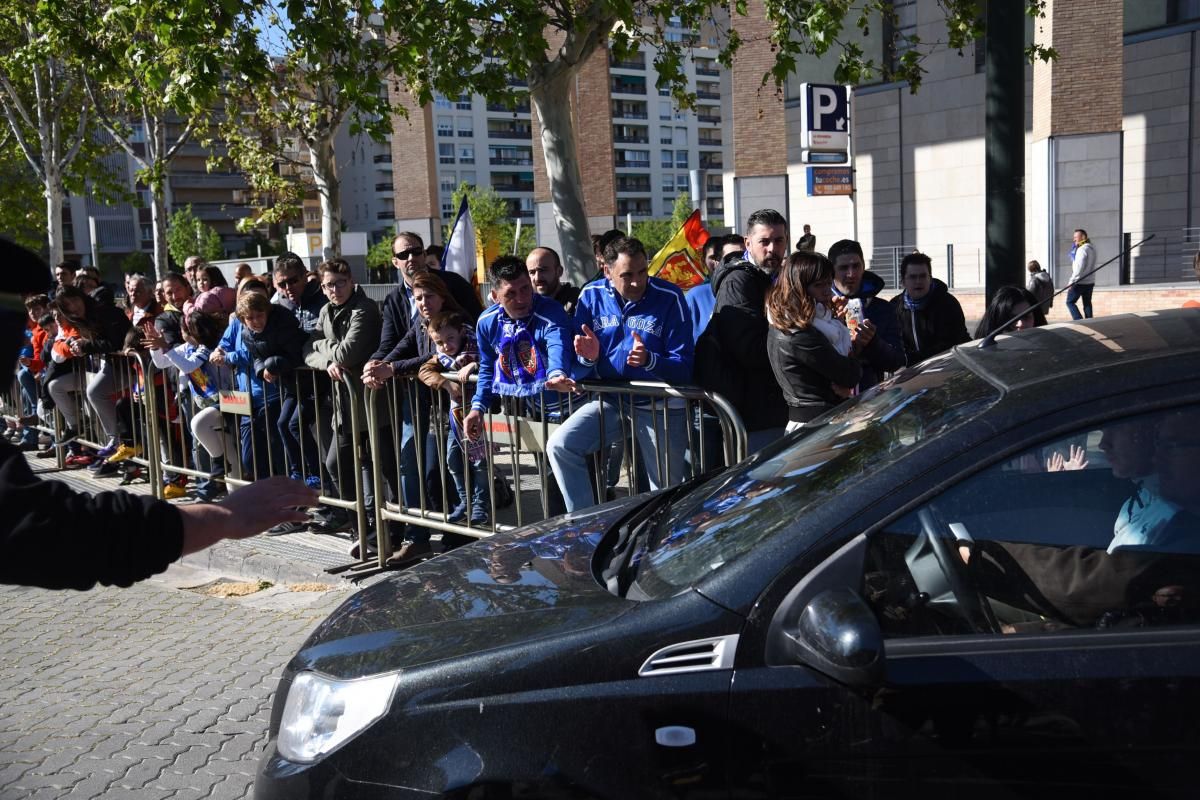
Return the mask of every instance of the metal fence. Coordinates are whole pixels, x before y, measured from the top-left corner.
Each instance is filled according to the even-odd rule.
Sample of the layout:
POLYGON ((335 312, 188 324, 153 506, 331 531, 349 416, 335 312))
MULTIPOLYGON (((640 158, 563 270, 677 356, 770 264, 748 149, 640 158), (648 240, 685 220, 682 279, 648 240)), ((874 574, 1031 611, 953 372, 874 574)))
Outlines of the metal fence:
MULTIPOLYGON (((357 533, 358 551, 350 562, 330 570, 366 574, 384 568, 394 549, 393 531, 404 525, 442 532, 444 547, 542 520, 567 508, 547 457, 547 444, 563 423, 589 404, 604 403, 618 411, 614 415, 599 414, 600 440, 615 442, 590 455, 588 504, 676 483, 746 456, 746 431, 734 408, 720 396, 697 388, 653 383, 611 384, 584 382, 573 396, 549 392, 533 398, 508 398, 483 416, 484 441, 474 443, 463 438, 462 415, 470 400, 452 403, 450 386, 470 396, 474 386, 459 387, 457 376, 445 374, 446 388, 433 391, 412 375, 394 377, 380 390, 366 389, 360 380, 345 373, 336 383, 325 373, 305 368, 269 385, 247 372, 231 376, 221 402, 197 403, 175 369, 159 369, 146 354, 77 358, 72 368, 55 378, 54 395, 61 399, 53 414, 43 407, 39 430, 54 436, 53 455, 59 468, 69 466, 70 451, 82 445, 97 451, 124 444, 120 465, 100 472, 147 480, 156 496, 169 497, 190 478, 213 495, 268 475, 290 475, 320 490, 319 507, 333 521, 327 529, 351 528, 357 533), (76 433, 70 447, 62 435, 69 425, 76 433), (678 451, 657 443, 678 441, 678 451)), ((0 413, 15 420, 31 418, 18 380, 0 398, 0 413)))

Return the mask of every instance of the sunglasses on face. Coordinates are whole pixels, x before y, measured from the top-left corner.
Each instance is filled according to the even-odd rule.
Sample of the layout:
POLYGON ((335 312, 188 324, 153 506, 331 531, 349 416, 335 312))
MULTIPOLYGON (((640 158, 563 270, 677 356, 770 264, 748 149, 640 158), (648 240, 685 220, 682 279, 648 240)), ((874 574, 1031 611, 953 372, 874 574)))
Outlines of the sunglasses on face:
POLYGON ((421 248, 412 248, 393 253, 395 258, 402 261, 411 259, 419 255, 423 255, 425 251, 421 248))

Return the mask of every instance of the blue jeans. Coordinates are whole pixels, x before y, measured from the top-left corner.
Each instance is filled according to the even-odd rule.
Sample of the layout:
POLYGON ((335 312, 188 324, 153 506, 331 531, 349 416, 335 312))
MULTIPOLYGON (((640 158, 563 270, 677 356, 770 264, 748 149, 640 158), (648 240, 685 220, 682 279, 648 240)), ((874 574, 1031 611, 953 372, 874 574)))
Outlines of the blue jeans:
MULTIPOLYGON (((469 506, 471 515, 490 514, 490 500, 486 459, 470 464, 471 500, 469 506)), ((446 463, 459 498, 458 503, 467 504, 466 480, 464 474, 464 451, 458 438, 452 431, 447 434, 446 449, 446 463)))
POLYGON ((316 443, 309 428, 315 418, 315 408, 311 399, 307 401, 295 393, 291 386, 281 391, 282 402, 278 418, 275 420, 277 429, 286 451, 289 471, 304 478, 321 475, 321 461, 316 443))
MULTIPOLYGON (((37 378, 28 367, 20 366, 17 371, 17 378, 20 389, 23 415, 32 416, 37 413, 38 391, 38 385, 37 378)), ((33 426, 24 426, 22 434, 22 443, 32 443, 37 441, 38 432, 33 426)))
POLYGON ((1066 297, 1066 304, 1071 315, 1074 320, 1093 317, 1092 297, 1094 284, 1074 284, 1068 290, 1066 297), (1081 315, 1076 302, 1082 299, 1083 314, 1081 315))
POLYGON ((627 400, 591 400, 579 408, 551 435, 546 445, 547 456, 562 493, 568 512, 592 506, 595 501, 586 461, 588 455, 622 440, 622 418, 629 420, 635 439, 637 451, 651 489, 658 489, 681 481, 684 476, 684 457, 687 441, 687 422, 684 408, 668 409, 665 422, 661 405, 656 409, 633 405, 627 400), (660 452, 659 441, 665 441, 665 450, 660 452))
MULTIPOLYGON (((422 488, 420 472, 418 468, 417 437, 417 426, 414 422, 413 397, 407 392, 402 392, 399 403, 401 416, 401 431, 399 473, 399 479, 402 504, 407 509, 420 509, 422 488)), ((429 415, 429 403, 427 397, 418 389, 416 393, 416 419, 421 421, 420 435, 424 444, 426 438, 426 425, 429 415)), ((406 537, 415 542, 429 542, 430 531, 422 526, 410 525, 406 537)))
MULTIPOLYGON (((243 478, 247 480, 259 480, 269 476, 286 474, 280 437, 268 434, 269 428, 265 405, 255 409, 252 417, 242 416, 240 423, 240 437, 243 478)), ((270 401, 273 420, 278 418, 278 401, 270 401)))

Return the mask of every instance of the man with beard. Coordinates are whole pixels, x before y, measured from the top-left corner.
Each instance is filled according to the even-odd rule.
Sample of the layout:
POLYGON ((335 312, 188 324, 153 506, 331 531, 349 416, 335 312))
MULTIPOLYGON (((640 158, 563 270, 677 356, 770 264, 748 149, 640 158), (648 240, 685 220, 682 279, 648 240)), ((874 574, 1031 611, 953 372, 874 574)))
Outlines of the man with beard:
POLYGON ((787 410, 779 384, 775 379, 767 355, 768 324, 765 309, 765 296, 789 251, 787 221, 777 210, 765 209, 754 212, 748 219, 745 238, 746 259, 723 264, 712 277, 711 282, 716 300, 711 321, 696 345, 696 379, 700 385, 725 396, 739 412, 748 432, 748 451, 752 453, 783 436, 787 420, 787 410))

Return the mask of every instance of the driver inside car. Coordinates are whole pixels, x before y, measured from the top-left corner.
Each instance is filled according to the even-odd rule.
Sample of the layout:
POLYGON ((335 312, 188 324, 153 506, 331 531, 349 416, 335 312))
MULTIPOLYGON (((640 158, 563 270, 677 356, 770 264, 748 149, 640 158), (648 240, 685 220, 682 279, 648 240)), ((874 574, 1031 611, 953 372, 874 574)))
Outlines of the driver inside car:
POLYGON ((1140 420, 1106 428, 1101 446, 1110 459, 1114 477, 1134 479, 1134 493, 1123 503, 1115 524, 1113 541, 1106 550, 1083 545, 1061 546, 982 540, 972 546, 960 544, 959 551, 978 592, 1020 612, 1010 615, 997 608, 1003 632, 1051 630, 1061 627, 1110 627, 1116 624, 1159 624, 1170 619, 1195 619, 1200 606, 1196 583, 1200 573, 1200 409, 1169 413, 1157 423, 1140 420))

